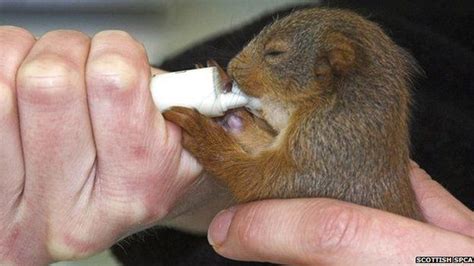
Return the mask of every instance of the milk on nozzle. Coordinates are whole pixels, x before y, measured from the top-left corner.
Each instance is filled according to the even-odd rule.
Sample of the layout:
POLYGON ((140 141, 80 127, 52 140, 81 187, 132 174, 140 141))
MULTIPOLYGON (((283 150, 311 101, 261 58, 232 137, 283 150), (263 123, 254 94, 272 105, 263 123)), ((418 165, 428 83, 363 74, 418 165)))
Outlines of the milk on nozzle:
POLYGON ((176 72, 173 72, 157 75, 152 78, 150 87, 154 103, 162 113, 172 107, 176 106, 194 108, 202 114, 211 117, 222 116, 227 110, 231 109, 255 104, 255 99, 246 95, 239 90, 234 82, 231 92, 224 92, 223 89, 224 84, 220 77, 216 67, 203 68, 176 72))

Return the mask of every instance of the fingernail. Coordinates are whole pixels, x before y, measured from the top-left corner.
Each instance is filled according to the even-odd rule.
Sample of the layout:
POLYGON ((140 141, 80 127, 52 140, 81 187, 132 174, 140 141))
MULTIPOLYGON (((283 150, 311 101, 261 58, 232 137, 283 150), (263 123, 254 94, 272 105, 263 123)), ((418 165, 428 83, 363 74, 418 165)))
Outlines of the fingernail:
POLYGON ((213 246, 218 246, 224 243, 227 237, 227 234, 231 223, 235 213, 236 207, 232 207, 222 211, 214 218, 209 227, 208 235, 208 239, 209 243, 213 246))

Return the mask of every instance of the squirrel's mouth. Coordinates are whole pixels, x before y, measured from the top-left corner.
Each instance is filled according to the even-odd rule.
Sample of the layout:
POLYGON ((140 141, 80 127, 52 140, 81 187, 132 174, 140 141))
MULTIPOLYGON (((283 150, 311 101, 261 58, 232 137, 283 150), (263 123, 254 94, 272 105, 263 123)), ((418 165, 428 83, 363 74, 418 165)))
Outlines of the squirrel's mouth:
POLYGON ((261 112, 262 106, 261 102, 259 98, 247 95, 244 91, 242 91, 240 86, 238 82, 234 79, 229 82, 223 87, 228 91, 226 92, 231 92, 238 95, 242 95, 246 97, 248 99, 248 103, 243 107, 253 114, 258 117, 261 117, 261 112))
POLYGON ((238 114, 241 112, 247 112, 258 119, 262 119, 261 110, 261 104, 259 99, 255 97, 250 96, 244 93, 240 88, 236 80, 227 79, 224 84, 222 88, 222 93, 230 93, 242 96, 248 99, 248 103, 244 106, 227 110, 223 116, 214 118, 214 121, 220 125, 227 131, 234 133, 238 133, 243 130, 243 125, 242 118, 238 114))
POLYGON ((243 126, 242 119, 236 114, 243 111, 248 112, 257 118, 262 120, 261 108, 261 104, 259 99, 255 97, 250 96, 240 89, 239 82, 235 78, 228 74, 225 70, 221 68, 217 62, 210 60, 208 62, 208 66, 215 66, 218 70, 221 79, 224 83, 221 90, 222 93, 230 93, 243 96, 248 99, 248 103, 244 106, 226 111, 224 116, 214 118, 215 121, 223 127, 226 131, 237 132, 241 131, 243 126))

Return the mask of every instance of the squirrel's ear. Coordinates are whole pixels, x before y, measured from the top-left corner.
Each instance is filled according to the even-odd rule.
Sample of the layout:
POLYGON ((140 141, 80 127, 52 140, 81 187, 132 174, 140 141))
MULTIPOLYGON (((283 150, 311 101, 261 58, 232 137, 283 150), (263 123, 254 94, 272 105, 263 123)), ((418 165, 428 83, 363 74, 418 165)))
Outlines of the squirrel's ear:
POLYGON ((336 32, 334 33, 330 33, 327 40, 328 48, 328 52, 327 57, 330 65, 333 70, 337 73, 343 73, 351 69, 351 68, 355 62, 355 52, 354 47, 350 39, 340 33, 336 32))

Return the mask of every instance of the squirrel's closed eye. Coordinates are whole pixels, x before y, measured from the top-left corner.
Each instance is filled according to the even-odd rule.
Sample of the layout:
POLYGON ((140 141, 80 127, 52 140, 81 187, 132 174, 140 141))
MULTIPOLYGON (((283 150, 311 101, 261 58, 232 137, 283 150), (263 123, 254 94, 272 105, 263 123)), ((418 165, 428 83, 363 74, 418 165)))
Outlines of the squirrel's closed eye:
POLYGON ((270 59, 275 59, 281 56, 286 54, 289 50, 289 46, 286 42, 278 41, 272 41, 274 42, 269 42, 264 48, 264 57, 270 59))
POLYGON ((286 51, 278 50, 268 50, 270 51, 265 51, 265 55, 264 53, 265 56, 275 57, 283 54, 287 52, 286 51))

